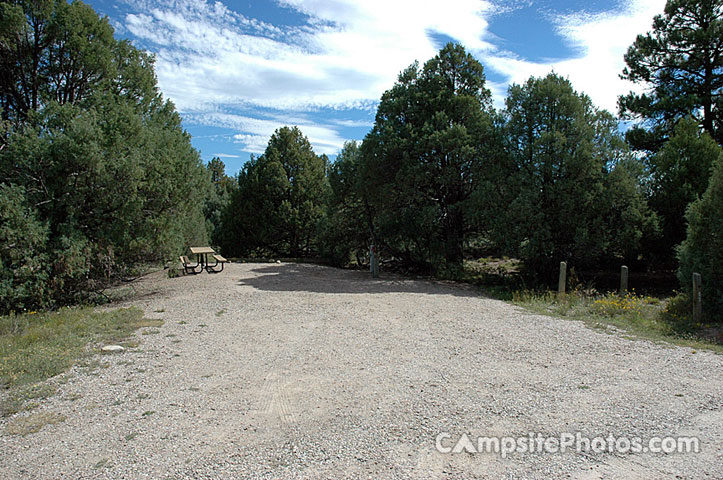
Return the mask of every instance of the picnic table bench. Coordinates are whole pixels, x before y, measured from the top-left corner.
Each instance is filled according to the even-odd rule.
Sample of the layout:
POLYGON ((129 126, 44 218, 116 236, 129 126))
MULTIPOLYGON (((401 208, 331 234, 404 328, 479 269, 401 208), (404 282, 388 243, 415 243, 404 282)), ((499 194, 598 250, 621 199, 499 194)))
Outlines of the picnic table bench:
POLYGON ((212 273, 219 273, 223 271, 224 265, 229 261, 226 259, 218 254, 213 254, 213 257, 216 263, 213 265, 208 265, 206 266, 207 272, 212 273), (220 264, 221 268, 218 270, 214 269, 220 264))
POLYGON ((224 264, 229 261, 217 253, 210 247, 189 247, 192 254, 196 255, 196 263, 194 264, 189 260, 187 256, 183 255, 179 257, 185 273, 194 274, 201 273, 204 269, 209 273, 218 273, 223 271, 224 264), (208 257, 210 255, 213 257, 215 262, 214 264, 210 264, 208 257), (217 270, 217 268, 220 263, 221 268, 217 270))

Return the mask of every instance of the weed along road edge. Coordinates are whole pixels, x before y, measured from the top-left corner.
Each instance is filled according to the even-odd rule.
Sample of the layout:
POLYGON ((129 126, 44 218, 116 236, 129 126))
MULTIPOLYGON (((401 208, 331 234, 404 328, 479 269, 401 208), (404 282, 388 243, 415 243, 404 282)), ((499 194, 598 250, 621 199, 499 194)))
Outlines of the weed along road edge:
POLYGON ((58 391, 35 407, 0 420, 0 459, 4 478, 507 478, 723 478, 723 355, 599 332, 579 322, 538 315, 460 287, 381 275, 373 280, 368 272, 339 270, 310 264, 230 264, 221 274, 165 278, 162 271, 141 279, 134 297, 112 308, 135 306, 164 323, 139 330, 137 346, 116 354, 98 356, 95 368, 77 366, 47 381, 58 391), (36 433, 17 434, 12 427, 19 419, 41 415, 36 433), (667 452, 674 442, 690 438, 699 440, 699 453, 667 452), (551 437, 573 442, 564 452, 543 446, 551 437), (628 448, 637 438, 646 448, 657 440, 659 449, 636 452, 628 448), (533 448, 509 450, 511 440, 526 439, 533 448), (504 453, 493 448, 495 441, 506 448, 504 453))

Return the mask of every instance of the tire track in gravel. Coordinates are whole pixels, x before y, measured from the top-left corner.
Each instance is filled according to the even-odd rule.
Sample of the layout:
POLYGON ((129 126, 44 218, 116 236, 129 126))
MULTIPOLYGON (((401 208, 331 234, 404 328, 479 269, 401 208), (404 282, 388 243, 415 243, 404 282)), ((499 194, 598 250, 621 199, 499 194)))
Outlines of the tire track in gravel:
POLYGON ((288 393, 287 382, 281 380, 282 375, 277 371, 271 371, 267 376, 261 392, 260 411, 264 414, 278 418, 282 424, 292 424, 297 422, 297 418, 288 393))

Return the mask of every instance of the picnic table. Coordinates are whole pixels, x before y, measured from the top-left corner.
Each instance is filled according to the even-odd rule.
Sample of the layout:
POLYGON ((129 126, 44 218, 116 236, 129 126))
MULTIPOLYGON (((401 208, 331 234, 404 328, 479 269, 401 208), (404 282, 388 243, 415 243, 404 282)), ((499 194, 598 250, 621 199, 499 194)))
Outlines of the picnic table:
POLYGON ((210 254, 212 255, 216 253, 212 248, 208 247, 189 247, 192 254, 196 255, 197 260, 197 264, 200 264, 202 271, 204 266, 208 264, 208 255, 210 254))
POLYGON ((201 247, 190 247, 191 254, 196 255, 196 264, 191 264, 187 257, 181 255, 180 259, 186 273, 200 273, 205 269, 209 273, 217 273, 223 271, 224 264, 228 261, 225 258, 217 254, 211 247, 205 246, 201 247), (212 255, 215 261, 215 263, 211 265, 208 259, 208 255, 212 255), (220 270, 216 270, 216 267, 220 264, 221 266, 220 270), (197 267, 201 267, 198 272, 196 270, 197 267))

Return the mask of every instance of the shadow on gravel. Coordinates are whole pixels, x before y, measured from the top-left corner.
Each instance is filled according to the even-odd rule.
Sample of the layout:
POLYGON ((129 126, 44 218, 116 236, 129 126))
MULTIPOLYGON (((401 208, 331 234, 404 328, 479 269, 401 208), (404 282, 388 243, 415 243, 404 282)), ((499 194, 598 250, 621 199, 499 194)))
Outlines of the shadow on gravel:
POLYGON ((256 276, 240 279, 238 286, 250 286, 260 290, 273 291, 352 294, 395 293, 414 293, 471 297, 484 296, 469 286, 436 281, 410 279, 390 274, 382 274, 378 279, 372 279, 370 273, 356 270, 347 270, 312 264, 283 263, 253 268, 250 272, 256 276))

